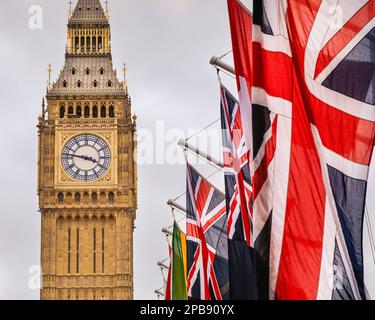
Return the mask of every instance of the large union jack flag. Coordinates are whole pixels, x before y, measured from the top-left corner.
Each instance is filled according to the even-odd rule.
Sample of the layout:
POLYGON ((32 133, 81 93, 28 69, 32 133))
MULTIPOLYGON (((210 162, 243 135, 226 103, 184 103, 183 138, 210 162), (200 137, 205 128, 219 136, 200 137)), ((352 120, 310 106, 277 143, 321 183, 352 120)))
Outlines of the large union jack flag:
POLYGON ((206 180, 195 168, 188 164, 187 169, 187 215, 186 228, 188 271, 187 288, 189 297, 193 299, 204 300, 225 300, 229 298, 228 252, 226 221, 225 198, 223 194, 206 180))
POLYGON ((364 275, 362 245, 363 221, 368 173, 374 145, 375 125, 375 0, 254 0, 253 14, 237 0, 228 0, 235 65, 246 144, 251 147, 251 162, 250 169, 253 185, 253 238, 257 252, 262 256, 261 276, 268 285, 268 295, 270 299, 365 299, 367 295, 364 283, 364 275))

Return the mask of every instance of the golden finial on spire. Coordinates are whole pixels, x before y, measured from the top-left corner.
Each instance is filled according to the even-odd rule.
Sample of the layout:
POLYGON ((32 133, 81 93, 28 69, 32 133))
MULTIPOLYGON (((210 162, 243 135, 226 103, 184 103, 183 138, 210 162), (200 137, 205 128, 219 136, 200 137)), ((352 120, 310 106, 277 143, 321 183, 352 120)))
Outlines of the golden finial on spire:
POLYGON ((126 76, 127 68, 126 63, 123 63, 122 69, 123 73, 123 80, 125 84, 126 81, 126 76))
POLYGON ((128 93, 128 88, 127 81, 126 77, 127 69, 126 63, 123 63, 122 72, 123 70, 123 85, 125 89, 126 93, 128 93))
POLYGON ((49 75, 48 80, 48 85, 52 84, 51 83, 52 68, 51 62, 48 66, 48 77, 49 75))
POLYGON ((72 6, 73 2, 70 0, 69 2, 68 0, 69 8, 69 20, 71 18, 72 14, 72 6))
POLYGON ((105 2, 105 13, 108 20, 109 18, 109 1, 107 0, 105 2))

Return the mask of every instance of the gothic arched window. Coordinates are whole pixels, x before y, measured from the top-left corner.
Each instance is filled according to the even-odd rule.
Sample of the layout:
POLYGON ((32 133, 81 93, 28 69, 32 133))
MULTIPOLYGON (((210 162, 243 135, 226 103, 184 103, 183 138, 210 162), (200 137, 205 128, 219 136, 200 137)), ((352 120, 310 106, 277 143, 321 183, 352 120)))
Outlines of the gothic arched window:
POLYGON ((75 37, 75 46, 76 52, 79 48, 79 37, 77 37, 79 36, 75 37))
POLYGON ((101 108, 101 118, 106 118, 106 107, 104 104, 101 108))
POLYGON ((109 108, 109 116, 110 118, 114 118, 115 116, 114 107, 112 104, 109 108))
POLYGON ((113 204, 115 199, 115 196, 113 192, 110 192, 108 196, 109 202, 109 203, 113 204))
POLYGON ((75 75, 76 73, 76 69, 73 67, 71 71, 72 75, 75 75))
POLYGON ((87 105, 86 104, 84 111, 84 116, 85 118, 89 118, 90 116, 90 107, 87 105))
POLYGON ((96 47, 96 39, 95 35, 92 39, 92 47, 95 51, 96 47))
POLYGON ((88 50, 90 50, 91 46, 91 41, 90 37, 87 37, 86 40, 86 45, 88 50))
POLYGON ((103 75, 104 73, 104 68, 100 68, 100 74, 103 75))
POLYGON ((93 118, 98 118, 98 107, 95 105, 93 108, 93 118))
POLYGON ((87 76, 88 75, 90 74, 90 69, 88 68, 87 67, 85 71, 87 76))
POLYGON ((80 105, 79 104, 76 108, 76 114, 78 118, 81 118, 82 114, 82 109, 80 105))
POLYGON ((92 200, 92 203, 96 204, 98 199, 98 196, 96 192, 93 192, 91 196, 92 200))
POLYGON ((75 201, 76 203, 80 203, 81 199, 81 197, 80 193, 77 192, 75 195, 75 201))
POLYGON ((98 38, 98 49, 102 49, 102 38, 100 35, 98 38))
POLYGON ((107 83, 108 88, 109 87, 112 87, 112 82, 110 79, 107 83))
POLYGON ((64 201, 64 194, 63 193, 59 193, 58 196, 58 201, 59 203, 63 203, 64 201))
POLYGON ((77 87, 80 88, 81 87, 81 83, 80 79, 77 83, 77 87))
POLYGON ((63 83, 63 87, 66 88, 67 86, 67 81, 64 80, 63 83))
POLYGON ((65 107, 63 104, 61 107, 60 105, 60 118, 64 118, 65 116, 65 110, 66 112, 65 107))
POLYGON ((68 114, 71 115, 74 113, 74 110, 72 105, 71 104, 68 108, 68 114))
POLYGON ((97 80, 94 80, 93 85, 95 88, 96 88, 98 84, 97 80))

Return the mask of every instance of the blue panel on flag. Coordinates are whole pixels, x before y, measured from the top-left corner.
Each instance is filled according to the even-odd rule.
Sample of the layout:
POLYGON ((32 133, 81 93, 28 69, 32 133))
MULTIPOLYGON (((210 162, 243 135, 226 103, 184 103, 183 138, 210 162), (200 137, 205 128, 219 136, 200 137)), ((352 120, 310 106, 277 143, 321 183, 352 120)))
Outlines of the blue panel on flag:
POLYGON ((366 189, 367 185, 365 181, 352 178, 345 175, 343 173, 332 167, 328 166, 330 181, 342 230, 345 240, 346 247, 349 254, 352 268, 357 282, 358 288, 363 299, 365 299, 364 280, 363 257, 362 236, 363 238, 363 218, 365 206, 366 189))
POLYGON ((375 105, 375 28, 373 28, 367 35, 347 56, 327 78, 323 83, 324 86, 353 98, 369 104, 375 105))

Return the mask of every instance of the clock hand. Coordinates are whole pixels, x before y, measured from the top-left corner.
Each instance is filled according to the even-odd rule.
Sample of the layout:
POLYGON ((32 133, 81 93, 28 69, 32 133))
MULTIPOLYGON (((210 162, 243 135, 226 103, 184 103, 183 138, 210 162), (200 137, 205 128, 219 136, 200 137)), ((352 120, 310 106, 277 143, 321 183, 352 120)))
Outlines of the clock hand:
POLYGON ((73 157, 80 158, 85 160, 90 161, 94 163, 97 163, 97 160, 91 157, 86 156, 82 156, 69 154, 64 153, 63 155, 65 155, 73 157))

